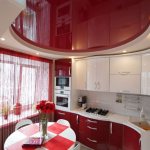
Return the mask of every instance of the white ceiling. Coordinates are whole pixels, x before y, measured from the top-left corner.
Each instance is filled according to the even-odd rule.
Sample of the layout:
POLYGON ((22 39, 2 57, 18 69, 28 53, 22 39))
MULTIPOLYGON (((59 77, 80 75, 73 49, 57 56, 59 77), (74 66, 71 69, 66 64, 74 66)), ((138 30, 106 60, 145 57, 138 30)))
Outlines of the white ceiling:
POLYGON ((25 0, 20 0, 22 1, 17 0, 0 0, 0 36, 2 36, 4 32, 8 29, 11 23, 13 22, 20 12, 22 10, 26 7, 25 2, 25 0), (19 1, 19 3, 17 2, 19 1))
POLYGON ((126 50, 128 52, 140 51, 145 49, 149 49, 150 47, 150 27, 140 36, 134 40, 128 43, 121 46, 106 50, 102 51, 91 52, 87 53, 88 52, 80 53, 71 53, 58 52, 50 50, 42 49, 38 47, 31 45, 28 43, 27 43, 21 39, 16 35, 15 34, 10 27, 9 27, 12 22, 20 12, 21 10, 25 8, 25 5, 21 3, 20 2, 25 0, 4 0, 0 0, 0 20, 4 20, 0 22, 0 36, 5 38, 7 40, 3 41, 0 41, 0 47, 8 48, 25 53, 35 55, 37 55, 37 51, 39 53, 38 55, 45 58, 52 59, 52 58, 55 59, 62 58, 66 57, 66 58, 71 56, 74 57, 97 55, 112 54, 122 53, 123 50, 126 50), (8 11, 8 6, 9 8, 10 11, 8 11), (19 1, 19 3, 17 2, 18 1, 19 1))

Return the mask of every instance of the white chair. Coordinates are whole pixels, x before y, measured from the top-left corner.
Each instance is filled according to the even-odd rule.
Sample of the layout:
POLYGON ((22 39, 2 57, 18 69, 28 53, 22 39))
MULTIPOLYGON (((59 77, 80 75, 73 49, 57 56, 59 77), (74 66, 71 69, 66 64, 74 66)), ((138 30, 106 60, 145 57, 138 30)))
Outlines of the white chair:
POLYGON ((60 119, 56 121, 58 122, 57 123, 68 126, 69 127, 70 127, 70 123, 66 120, 64 119, 60 119))
POLYGON ((15 130, 19 130, 18 129, 27 125, 33 124, 33 122, 29 119, 25 119, 20 121, 16 124, 15 129, 15 130))

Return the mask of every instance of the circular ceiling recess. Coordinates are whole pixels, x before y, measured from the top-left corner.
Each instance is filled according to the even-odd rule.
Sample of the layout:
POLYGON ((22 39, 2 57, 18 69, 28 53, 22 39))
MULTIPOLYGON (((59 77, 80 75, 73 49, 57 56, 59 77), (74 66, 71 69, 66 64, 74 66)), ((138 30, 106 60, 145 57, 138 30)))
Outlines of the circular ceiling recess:
POLYGON ((148 27, 150 23, 150 0, 26 0, 26 9, 20 13, 20 14, 13 23, 12 27, 15 33, 25 41, 38 47, 60 52, 89 52, 107 50, 127 43, 133 40, 143 33, 148 27))

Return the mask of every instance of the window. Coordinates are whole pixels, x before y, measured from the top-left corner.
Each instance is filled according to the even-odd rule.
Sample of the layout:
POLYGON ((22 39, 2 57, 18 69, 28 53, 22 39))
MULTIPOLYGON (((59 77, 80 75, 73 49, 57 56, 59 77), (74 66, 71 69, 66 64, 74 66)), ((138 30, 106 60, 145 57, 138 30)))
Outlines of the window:
POLYGON ((32 105, 38 101, 42 99, 48 100, 49 80, 49 63, 18 57, 8 55, 0 54, 0 102, 1 108, 3 103, 8 103, 12 107, 15 103, 19 102, 24 106, 30 106, 32 109, 32 105))

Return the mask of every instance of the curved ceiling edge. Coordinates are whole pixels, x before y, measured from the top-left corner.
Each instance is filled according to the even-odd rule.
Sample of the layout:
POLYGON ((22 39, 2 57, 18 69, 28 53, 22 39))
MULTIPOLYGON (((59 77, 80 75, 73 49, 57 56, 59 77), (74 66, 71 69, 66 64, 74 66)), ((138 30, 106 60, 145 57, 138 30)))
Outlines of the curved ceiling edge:
POLYGON ((40 52, 51 54, 61 55, 68 56, 84 56, 101 55, 117 54, 121 54, 123 50, 127 51, 127 53, 131 52, 135 52, 144 50, 150 48, 150 26, 149 26, 146 31, 139 36, 135 39, 123 45, 112 48, 106 50, 87 52, 83 51, 85 52, 75 51, 77 52, 63 52, 57 51, 50 49, 42 48, 32 44, 26 40, 23 39, 18 36, 18 34, 16 34, 12 28, 13 27, 10 27, 10 31, 13 37, 22 44, 30 48, 35 49, 40 52))

